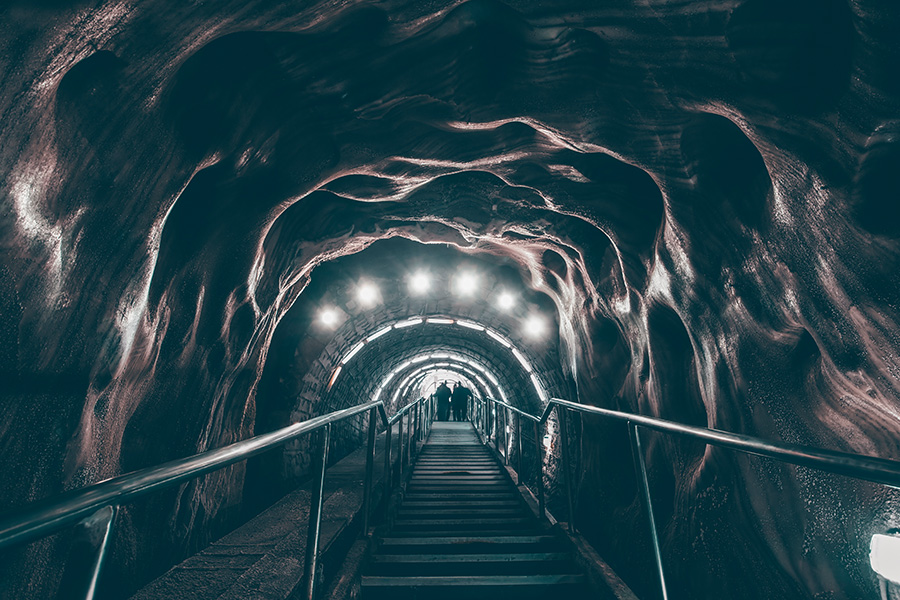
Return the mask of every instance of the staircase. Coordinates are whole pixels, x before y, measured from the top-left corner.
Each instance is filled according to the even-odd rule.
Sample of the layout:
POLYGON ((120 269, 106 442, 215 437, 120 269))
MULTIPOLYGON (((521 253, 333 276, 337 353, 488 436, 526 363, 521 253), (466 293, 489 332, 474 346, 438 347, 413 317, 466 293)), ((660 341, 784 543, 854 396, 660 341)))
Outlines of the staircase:
POLYGON ((399 600, 415 598, 476 600, 482 598, 548 598, 555 594, 565 594, 566 600, 591 597, 585 578, 574 562, 563 536, 535 517, 504 470, 478 438, 471 424, 436 422, 417 460, 396 518, 388 532, 375 540, 374 549, 362 576, 362 598, 399 600))

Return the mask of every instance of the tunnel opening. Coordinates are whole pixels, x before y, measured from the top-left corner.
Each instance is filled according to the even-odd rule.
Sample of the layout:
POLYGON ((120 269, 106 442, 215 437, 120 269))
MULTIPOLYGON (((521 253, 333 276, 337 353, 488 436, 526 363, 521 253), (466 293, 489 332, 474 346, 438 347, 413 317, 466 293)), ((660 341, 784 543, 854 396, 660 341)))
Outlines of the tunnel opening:
MULTIPOLYGON (((351 406, 368 399, 383 399, 391 412, 403 406, 396 403, 401 384, 414 372, 435 363, 447 363, 459 372, 468 369, 476 379, 478 389, 538 415, 550 395, 570 396, 570 377, 563 371, 557 305, 546 295, 531 288, 530 273, 497 253, 465 252, 452 246, 422 244, 399 237, 374 243, 363 250, 319 265, 312 273, 308 285, 277 327, 256 398, 256 431, 260 433, 320 414, 324 411, 351 406), (426 289, 417 290, 415 277, 427 277, 426 289), (464 277, 471 277, 472 290, 459 289, 464 277), (361 298, 362 286, 370 286, 371 298, 361 298), (531 330, 539 319, 540 331, 531 330)), ((251 460, 243 493, 248 515, 272 503, 309 471, 309 455, 303 439, 279 452, 251 460)), ((362 421, 335 436, 334 460, 357 447, 363 441, 362 421)))

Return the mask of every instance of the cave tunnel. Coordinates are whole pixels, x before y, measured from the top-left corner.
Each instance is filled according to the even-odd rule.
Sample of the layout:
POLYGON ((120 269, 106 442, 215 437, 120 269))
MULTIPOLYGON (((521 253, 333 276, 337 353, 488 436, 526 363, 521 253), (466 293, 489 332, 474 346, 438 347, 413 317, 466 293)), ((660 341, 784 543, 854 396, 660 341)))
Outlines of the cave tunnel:
MULTIPOLYGON (((900 244, 898 218, 900 147, 900 7, 893 0, 626 0, 598 2, 516 0, 163 2, 159 0, 12 0, 0 6, 0 195, 0 475, 0 522, 105 480, 222 447, 368 402, 381 401, 388 416, 431 396, 442 381, 460 382, 473 392, 472 408, 495 399, 537 417, 556 400, 786 444, 900 461, 900 244)), ((631 427, 593 412, 531 430, 491 416, 507 464, 516 444, 525 444, 533 469, 519 474, 526 488, 546 490, 546 508, 603 563, 632 598, 661 597, 646 505, 652 505, 668 599, 900 599, 900 558, 882 558, 894 571, 875 570, 875 541, 897 549, 900 479, 880 483, 743 453, 682 436, 642 428, 638 454, 631 427), (570 468, 562 460, 562 441, 573 448, 570 468), (646 491, 634 458, 644 459, 646 491)), ((247 460, 118 507, 96 598, 275 598, 245 582, 251 572, 279 572, 252 552, 218 572, 201 566, 218 539, 267 515, 315 476, 315 436, 305 436, 247 460), (196 577, 171 594, 140 591, 181 563, 196 577)), ((85 568, 71 528, 0 550, 0 598, 65 598, 70 573, 85 568)), ((333 426, 328 465, 349 464, 368 442, 365 417, 333 426)), ((470 435, 444 424, 431 435, 470 435)))

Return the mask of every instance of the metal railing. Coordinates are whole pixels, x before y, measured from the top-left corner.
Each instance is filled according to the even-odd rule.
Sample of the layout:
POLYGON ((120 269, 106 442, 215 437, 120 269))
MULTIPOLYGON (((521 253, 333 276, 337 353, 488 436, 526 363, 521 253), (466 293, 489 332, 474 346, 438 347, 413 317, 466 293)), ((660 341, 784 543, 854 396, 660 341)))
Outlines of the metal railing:
POLYGON ((575 532, 575 517, 571 463, 567 423, 568 413, 585 413, 625 423, 628 427, 636 474, 649 528, 662 598, 667 600, 668 596, 660 546, 653 510, 640 432, 641 428, 682 436, 743 453, 770 458, 786 463, 812 468, 835 474, 900 488, 900 461, 784 443, 768 441, 761 438, 714 429, 686 425, 663 419, 589 406, 551 397, 541 415, 535 416, 503 401, 490 398, 477 398, 471 419, 487 444, 493 442, 494 448, 509 466, 509 421, 513 417, 517 444, 517 475, 522 476, 522 419, 532 422, 534 430, 537 471, 535 491, 539 505, 539 512, 542 518, 547 516, 543 480, 543 451, 541 429, 546 423, 552 411, 556 408, 561 444, 561 461, 567 500, 569 530, 575 532))
POLYGON ((389 417, 381 400, 331 412, 284 428, 223 447, 119 476, 35 503, 0 519, 0 550, 40 539, 70 527, 77 526, 86 531, 85 537, 97 539, 94 557, 85 573, 63 573, 60 592, 67 597, 93 598, 119 507, 147 495, 226 467, 287 443, 309 433, 318 433, 319 443, 310 509, 304 573, 304 596, 310 600, 314 598, 318 581, 321 526, 324 486, 332 424, 369 412, 363 507, 363 535, 368 533, 373 483, 377 414, 385 428, 385 498, 392 488, 392 428, 398 422, 398 448, 400 477, 416 447, 415 440, 424 438, 431 422, 425 399, 420 397, 389 417), (407 424, 405 438, 403 423, 405 415, 407 424))

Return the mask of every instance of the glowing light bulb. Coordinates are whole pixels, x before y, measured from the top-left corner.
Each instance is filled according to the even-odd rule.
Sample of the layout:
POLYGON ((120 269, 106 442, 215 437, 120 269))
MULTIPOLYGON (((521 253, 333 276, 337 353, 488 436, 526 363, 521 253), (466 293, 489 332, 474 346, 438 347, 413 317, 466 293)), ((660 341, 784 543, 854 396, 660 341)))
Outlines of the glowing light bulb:
POLYGON ((328 327, 333 327, 338 324, 339 316, 337 310, 333 308, 326 308, 321 311, 319 315, 319 319, 322 324, 328 327))
POLYGON ((429 291, 431 284, 431 277, 426 271, 418 271, 410 276, 409 281, 409 290, 412 295, 423 295, 429 291))
POLYGON ((873 570, 881 576, 895 583, 900 583, 900 537, 894 535, 874 534, 871 540, 870 547, 870 564, 873 570))
POLYGON ((524 331, 527 336, 533 339, 537 339, 542 337, 545 335, 547 328, 546 322, 540 315, 531 315, 526 321, 524 325, 524 331))
POLYGON ((368 281, 360 285, 357 290, 357 299, 363 307, 372 307, 378 302, 379 292, 378 287, 368 281))
POLYGON ((504 311, 508 311, 515 305, 516 301, 514 296, 510 292, 504 291, 498 295, 496 300, 496 304, 498 308, 504 311))
POLYGON ((478 277, 475 273, 468 271, 463 271, 457 275, 455 282, 455 289, 456 293, 462 296, 470 296, 474 294, 478 287, 479 282, 478 277))

